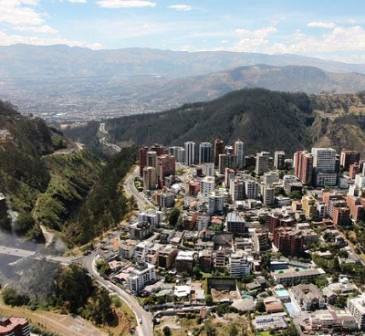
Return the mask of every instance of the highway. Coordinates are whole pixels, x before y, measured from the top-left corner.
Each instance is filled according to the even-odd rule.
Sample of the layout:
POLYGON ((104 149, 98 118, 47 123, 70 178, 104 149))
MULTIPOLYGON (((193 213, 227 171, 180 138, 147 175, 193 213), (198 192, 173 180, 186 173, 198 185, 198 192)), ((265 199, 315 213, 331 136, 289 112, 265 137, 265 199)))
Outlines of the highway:
POLYGON ((95 253, 84 259, 84 266, 92 277, 98 284, 107 289, 110 293, 115 294, 134 312, 136 318, 137 324, 136 334, 140 336, 153 336, 153 327, 152 314, 146 311, 141 307, 139 303, 135 297, 116 285, 100 276, 95 266, 96 255, 95 253))
POLYGON ((155 206, 152 202, 145 198, 143 192, 139 192, 136 188, 134 183, 134 179, 139 176, 139 167, 137 166, 125 177, 124 182, 124 190, 128 197, 133 196, 135 199, 137 203, 138 209, 142 211, 146 209, 147 208, 155 208, 155 206))

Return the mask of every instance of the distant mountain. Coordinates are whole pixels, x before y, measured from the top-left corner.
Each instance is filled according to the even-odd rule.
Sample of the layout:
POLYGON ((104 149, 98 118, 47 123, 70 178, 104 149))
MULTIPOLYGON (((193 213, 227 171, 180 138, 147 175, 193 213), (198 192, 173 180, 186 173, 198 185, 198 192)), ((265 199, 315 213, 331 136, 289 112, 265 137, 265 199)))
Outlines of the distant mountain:
POLYGON ((348 64, 294 55, 273 55, 216 51, 208 52, 187 52, 147 49, 94 50, 60 45, 56 46, 44 46, 15 45, 8 47, 0 47, 0 99, 13 101, 24 113, 32 113, 48 120, 68 121, 66 120, 80 121, 114 117, 132 114, 154 112, 176 107, 183 103, 213 99, 232 90, 248 87, 260 87, 276 90, 316 93, 333 90, 339 93, 352 93, 365 88, 364 83, 365 65, 348 64))
POLYGON ((260 64, 279 66, 292 65, 303 65, 317 67, 327 71, 336 72, 354 72, 365 73, 365 65, 344 63, 288 54, 274 55, 255 53, 219 51, 193 52, 175 51, 139 48, 132 48, 113 50, 93 50, 85 48, 69 47, 64 45, 46 46, 14 45, 0 48, 0 78, 26 78, 30 79, 41 78, 64 78, 97 77, 110 78, 143 75, 153 75, 171 78, 194 76, 223 70, 240 66, 246 66, 260 64))
POLYGON ((270 90, 290 92, 304 92, 310 94, 315 94, 323 92, 342 93, 355 93, 365 89, 365 75, 354 73, 337 73, 327 72, 315 67, 305 66, 282 66, 255 65, 253 66, 240 67, 233 69, 199 76, 180 79, 170 81, 160 87, 156 87, 145 94, 141 94, 140 100, 144 102, 160 100, 160 103, 164 102, 168 106, 192 102, 210 100, 232 91, 247 88, 265 88, 270 90))
MULTIPOLYGON (((197 142, 214 140, 214 138, 219 137, 230 143, 239 138, 246 142, 249 153, 254 153, 260 150, 273 150, 284 149, 289 154, 299 149, 317 145, 322 146, 332 146, 339 150, 346 148, 359 150, 364 156, 365 152, 365 94, 348 94, 336 95, 326 94, 309 96, 303 93, 293 93, 275 92, 264 89, 245 89, 229 93, 212 101, 204 103, 186 104, 179 108, 159 113, 130 116, 107 120, 105 125, 109 135, 109 141, 122 145, 135 143, 139 145, 146 144, 160 143, 168 145, 182 145, 185 141, 192 140, 197 142)), ((85 126, 66 130, 66 134, 80 141, 94 145, 98 127, 96 121, 85 126)))

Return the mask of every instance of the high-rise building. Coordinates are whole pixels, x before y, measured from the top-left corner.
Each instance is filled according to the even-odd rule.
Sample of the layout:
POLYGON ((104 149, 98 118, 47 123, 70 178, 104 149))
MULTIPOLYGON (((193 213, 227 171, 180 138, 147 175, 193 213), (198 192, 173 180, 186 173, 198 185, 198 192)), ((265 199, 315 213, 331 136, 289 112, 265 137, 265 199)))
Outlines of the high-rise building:
POLYGON ((195 142, 189 141, 187 143, 186 141, 184 145, 185 149, 185 163, 187 166, 191 166, 195 164, 196 160, 195 159, 195 154, 196 156, 195 149, 196 145, 195 142))
POLYGON ((159 182, 161 188, 164 184, 164 178, 168 176, 174 176, 175 174, 175 170, 176 164, 175 157, 167 154, 165 154, 157 157, 156 171, 159 182))
POLYGON ((264 185, 267 186, 272 186, 272 184, 278 182, 279 180, 279 174, 275 171, 270 171, 265 173, 264 172, 263 181, 264 185))
POLYGON ((157 185, 157 181, 156 168, 154 167, 145 167, 143 171, 143 180, 144 190, 155 190, 157 185))
POLYGON ((297 151, 294 155, 294 166, 295 176, 304 184, 310 185, 312 183, 313 171, 313 155, 306 151, 297 151))
POLYGON ((173 147, 169 147, 169 154, 175 157, 176 161, 176 162, 183 163, 185 159, 185 149, 183 147, 179 146, 171 146, 173 147))
POLYGON ((341 152, 340 159, 340 166, 347 172, 351 164, 358 163, 359 163, 360 159, 360 153, 357 151, 348 150, 344 150, 341 152))
POLYGON ((304 195, 301 201, 302 207, 305 217, 307 220, 311 220, 314 218, 315 218, 317 211, 316 199, 312 196, 308 195, 305 196, 304 195))
POLYGON ((271 155, 267 152, 261 152, 256 154, 256 164, 255 171, 256 175, 261 175, 269 170, 269 155, 271 155))
POLYGON ((249 262, 243 252, 244 251, 240 251, 235 253, 230 256, 230 265, 229 263, 230 273, 231 277, 236 278, 241 278, 245 277, 249 275, 251 271, 251 266, 249 262))
POLYGON ((234 144, 234 155, 236 156, 237 164, 237 168, 241 170, 245 167, 245 144, 241 140, 237 140, 234 144))
POLYGON ((139 155, 138 159, 139 163, 139 173, 142 178, 143 175, 143 170, 144 168, 147 164, 147 154, 148 150, 149 150, 147 146, 146 146, 139 148, 139 155))
POLYGON ((151 167, 155 167, 156 169, 157 163, 157 152, 155 151, 151 151, 151 150, 147 152, 147 161, 146 166, 151 167))
POLYGON ((224 196, 214 192, 215 193, 210 194, 208 198, 208 214, 211 215, 216 214, 220 214, 223 212, 224 208, 224 196))
POLYGON ((285 152, 283 151, 275 151, 274 156, 274 167, 279 170, 281 170, 285 168, 285 152))
POLYGON ((352 298, 347 301, 347 306, 348 310, 354 318, 360 330, 365 330, 365 294, 363 294, 357 297, 353 298, 352 298))
POLYGON ((223 154, 225 151, 225 145, 223 140, 219 139, 215 139, 214 144, 214 160, 215 166, 218 166, 219 162, 219 154, 223 154))
POLYGON ((199 164, 208 163, 213 162, 213 147, 211 143, 207 142, 202 142, 204 143, 200 143, 199 148, 199 164))
POLYGON ((304 239, 300 231, 293 230, 292 228, 281 227, 274 230, 273 239, 273 243, 284 256, 297 256, 304 252, 304 239))
POLYGON ((212 163, 205 163, 201 165, 202 169, 203 175, 208 176, 214 176, 215 174, 215 169, 213 161, 212 163))
POLYGON ((275 202, 275 189, 270 187, 265 186, 263 190, 263 204, 266 206, 272 206, 275 202))
POLYGON ((312 148, 313 161, 314 175, 314 184, 317 186, 333 186, 337 184, 337 164, 336 151, 331 148, 312 148))
POLYGON ((247 199, 257 199, 258 197, 259 190, 259 186, 257 182, 253 180, 246 180, 245 183, 245 195, 247 199))
POLYGON ((219 154, 218 167, 219 172, 220 174, 224 174, 226 168, 230 168, 232 169, 236 168, 236 156, 233 154, 228 153, 226 154, 219 154))
POLYGON ((245 195, 245 184, 243 180, 238 178, 234 179, 231 179, 230 182, 229 190, 231 198, 233 202, 241 200, 243 200, 245 195))
POLYGON ((203 197, 207 197, 214 191, 215 187, 215 178, 210 176, 207 176, 203 178, 200 183, 200 190, 201 194, 203 197))
POLYGON ((313 167, 317 170, 323 172, 329 172, 331 173, 336 171, 336 152, 334 149, 330 148, 312 148, 313 162, 313 167))

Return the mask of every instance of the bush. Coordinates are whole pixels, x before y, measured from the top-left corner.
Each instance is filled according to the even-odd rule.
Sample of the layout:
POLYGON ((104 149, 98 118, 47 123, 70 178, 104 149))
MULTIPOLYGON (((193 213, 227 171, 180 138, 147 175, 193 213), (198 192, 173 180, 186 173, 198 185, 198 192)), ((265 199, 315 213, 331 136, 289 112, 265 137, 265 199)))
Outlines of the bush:
POLYGON ((29 302, 29 297, 25 295, 18 294, 16 290, 12 288, 8 287, 2 290, 2 296, 5 304, 13 306, 18 306, 27 305, 29 302))

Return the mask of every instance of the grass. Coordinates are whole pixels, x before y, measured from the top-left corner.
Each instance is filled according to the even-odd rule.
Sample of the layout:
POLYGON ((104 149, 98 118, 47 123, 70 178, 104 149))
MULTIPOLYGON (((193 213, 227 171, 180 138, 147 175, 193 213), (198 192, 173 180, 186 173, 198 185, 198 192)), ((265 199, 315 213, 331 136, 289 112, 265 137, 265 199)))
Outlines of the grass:
POLYGON ((0 315, 7 316, 14 316, 25 317, 31 324, 49 332, 54 333, 60 336, 82 336, 86 335, 93 336, 106 335, 88 321, 68 315, 38 309, 38 310, 33 311, 25 307, 13 307, 5 305, 1 303, 0 306, 0 315))

